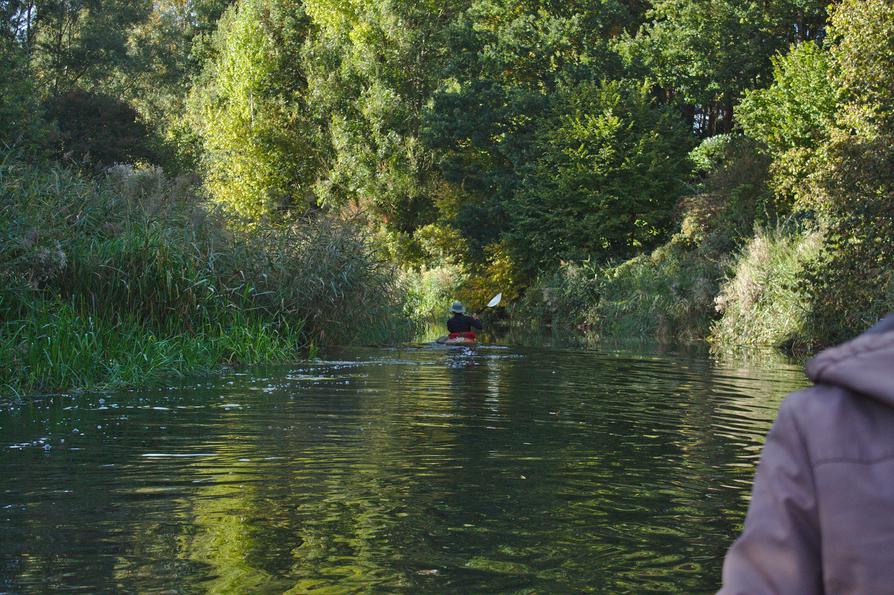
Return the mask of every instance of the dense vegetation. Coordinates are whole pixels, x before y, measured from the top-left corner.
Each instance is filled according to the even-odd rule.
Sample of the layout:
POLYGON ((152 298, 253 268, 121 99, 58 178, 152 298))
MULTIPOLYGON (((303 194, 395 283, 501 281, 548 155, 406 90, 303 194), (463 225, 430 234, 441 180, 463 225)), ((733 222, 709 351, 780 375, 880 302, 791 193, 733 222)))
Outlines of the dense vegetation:
POLYGON ((884 0, 742 2, 731 0, 605 0, 601 2, 518 0, 363 1, 359 0, 0 0, 0 172, 3 236, 0 240, 2 383, 29 390, 144 380, 152 370, 184 371, 226 362, 260 362, 291 357, 311 344, 398 336, 402 319, 434 317, 453 295, 479 306, 500 290, 517 318, 550 319, 605 335, 711 340, 725 345, 758 344, 808 348, 842 339, 894 306, 892 195, 894 115, 894 9, 884 0))

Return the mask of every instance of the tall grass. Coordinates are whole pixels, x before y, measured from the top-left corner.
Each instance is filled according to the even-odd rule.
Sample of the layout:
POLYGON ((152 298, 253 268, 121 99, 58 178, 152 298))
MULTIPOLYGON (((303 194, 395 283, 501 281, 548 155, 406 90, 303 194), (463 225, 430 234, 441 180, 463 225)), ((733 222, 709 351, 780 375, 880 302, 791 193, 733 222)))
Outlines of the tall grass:
POLYGON ((165 177, 161 171, 118 168, 101 180, 88 180, 60 167, 39 168, 8 160, 0 165, 0 363, 0 384, 21 392, 91 386, 140 384, 161 375, 230 364, 282 361, 320 343, 383 342, 411 332, 394 314, 402 309, 396 274, 369 241, 360 224, 323 217, 234 229, 202 200, 194 179, 165 177))
POLYGON ((520 310, 523 318, 547 319, 566 327, 577 327, 604 338, 623 339, 657 339, 664 342, 701 340, 706 336, 712 320, 714 297, 718 289, 719 265, 691 246, 680 236, 654 251, 615 265, 566 264, 553 274, 542 277, 528 293, 520 310))
POLYGON ((147 325, 137 320, 120 320, 112 322, 102 317, 83 316, 69 304, 57 301, 43 301, 34 304, 30 315, 21 319, 3 322, 0 328, 0 387, 21 394, 37 391, 60 390, 81 387, 111 387, 147 384, 171 375, 218 370, 225 364, 254 364, 289 361, 297 355, 304 339, 300 334, 287 327, 279 327, 256 320, 232 320, 226 325, 208 326, 195 333, 157 333, 147 325))
POLYGON ((806 327, 810 309, 809 298, 804 293, 800 281, 805 265, 817 257, 822 247, 821 234, 815 231, 802 231, 781 227, 760 230, 744 247, 733 262, 728 276, 716 300, 716 306, 722 317, 712 325, 710 337, 712 343, 720 347, 762 346, 779 347, 797 351, 811 348, 814 333, 806 327))

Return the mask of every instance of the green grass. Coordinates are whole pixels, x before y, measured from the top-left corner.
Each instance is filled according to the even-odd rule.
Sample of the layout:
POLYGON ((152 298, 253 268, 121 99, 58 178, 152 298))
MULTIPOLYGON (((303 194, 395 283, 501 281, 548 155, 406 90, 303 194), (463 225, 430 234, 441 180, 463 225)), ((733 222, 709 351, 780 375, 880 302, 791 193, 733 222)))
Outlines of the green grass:
POLYGON ((705 257, 681 238, 677 238, 653 251, 616 265, 566 264, 558 271, 542 277, 528 293, 518 312, 520 318, 537 320, 542 319, 552 320, 555 326, 576 327, 603 338, 634 340, 686 341, 701 340, 706 336, 712 320, 714 297, 718 289, 719 266, 705 257))
POLYGON ((34 166, 0 158, 0 385, 20 393, 106 386, 135 386, 167 375, 214 369, 225 364, 259 364, 290 360, 323 344, 386 343, 412 336, 413 328, 400 315, 404 306, 397 271, 375 248, 362 225, 321 215, 310 219, 232 225, 204 201, 193 181, 167 178, 159 170, 135 171, 124 168, 93 181, 63 168, 34 166))
POLYGON ((0 384, 7 393, 26 394, 74 389, 122 387, 154 384, 172 376, 218 370, 227 365, 249 365, 291 361, 305 353, 305 339, 299 328, 281 327, 260 320, 239 318, 187 332, 161 334, 138 320, 126 318, 112 323, 106 318, 83 317, 67 303, 56 301, 34 303, 33 311, 24 319, 4 321, 0 327, 0 384))
POLYGON ((803 293, 801 280, 805 265, 817 257, 822 247, 820 233, 791 230, 780 227, 772 230, 761 230, 746 245, 734 260, 728 276, 716 300, 717 308, 723 315, 712 326, 710 337, 712 344, 721 347, 781 347, 787 350, 801 351, 811 347, 813 333, 806 327, 810 309, 809 298, 803 293))

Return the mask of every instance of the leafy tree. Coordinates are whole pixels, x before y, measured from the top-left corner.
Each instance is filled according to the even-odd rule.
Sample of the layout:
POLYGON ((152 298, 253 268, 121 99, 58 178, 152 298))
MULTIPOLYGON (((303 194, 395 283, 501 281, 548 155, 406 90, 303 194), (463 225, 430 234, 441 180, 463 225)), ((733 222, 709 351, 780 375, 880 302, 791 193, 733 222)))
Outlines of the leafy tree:
POLYGON ((289 0, 245 0, 229 9, 222 18, 215 39, 216 55, 208 61, 193 100, 194 115, 203 145, 208 187, 214 199, 238 216, 253 220, 269 215, 282 208, 305 210, 315 203, 311 190, 320 162, 319 134, 307 108, 305 74, 301 67, 301 53, 308 29, 308 20, 300 3, 289 0))
POLYGON ((521 187, 512 203, 510 239, 515 253, 531 273, 539 266, 555 267, 563 260, 580 260, 593 256, 603 259, 610 257, 627 257, 652 247, 665 237, 673 207, 683 192, 690 167, 687 157, 690 139, 676 118, 653 104, 648 86, 617 82, 599 84, 583 83, 561 93, 562 99, 553 109, 552 125, 539 129, 534 150, 540 156, 526 171, 521 187))
POLYGON ((850 128, 859 135, 872 138, 879 134, 888 134, 894 131, 894 35, 894 7, 888 2, 873 0, 862 2, 847 0, 834 8, 831 20, 830 37, 831 45, 830 50, 834 64, 832 74, 835 85, 841 91, 843 107, 840 124, 844 129, 850 128))
POLYGON ((451 205, 450 221, 469 239, 475 252, 483 258, 485 246, 496 245, 513 224, 507 208, 520 188, 527 168, 538 159, 537 137, 546 115, 558 113, 557 89, 589 81, 623 77, 622 59, 612 50, 613 39, 637 27, 643 10, 639 2, 563 3, 504 0, 477 0, 454 26, 450 40, 450 60, 445 83, 437 93, 426 117, 426 142, 436 150, 439 166, 446 180, 460 190, 460 203, 451 205))
POLYGON ((331 205, 355 204, 370 210, 392 231, 408 236, 417 228, 432 222, 440 189, 431 151, 420 139, 423 115, 434 91, 444 77, 445 63, 449 57, 446 38, 456 17, 469 5, 467 0, 361 2, 356 0, 308 0, 306 9, 319 29, 306 49, 305 56, 314 108, 326 123, 331 151, 328 169, 316 187, 321 201, 331 205))
POLYGON ((134 62, 128 48, 129 32, 149 16, 152 4, 149 0, 35 0, 33 17, 29 19, 23 40, 39 83, 50 96, 61 95, 77 87, 93 91, 110 82, 119 69, 132 73, 134 62))
POLYGON ((169 169, 195 168, 199 163, 200 143, 186 114, 187 108, 188 88, 200 75, 209 57, 213 55, 213 35, 220 17, 233 0, 156 0, 148 18, 131 30, 128 43, 134 66, 131 70, 119 70, 110 86, 138 110, 154 134, 165 141, 157 150, 159 160, 169 169))
POLYGON ((733 125, 733 107, 745 90, 758 86, 769 73, 771 56, 793 42, 822 37, 826 2, 817 0, 784 0, 777 2, 765 2, 733 0, 655 0, 647 16, 648 21, 635 37, 622 44, 629 62, 645 76, 654 77, 662 88, 666 99, 681 106, 696 129, 706 136, 730 131, 733 125))
POLYGON ((806 183, 817 155, 817 150, 828 138, 834 122, 838 101, 838 94, 830 76, 830 59, 828 53, 813 41, 807 41, 793 47, 787 55, 774 57, 774 81, 768 88, 748 91, 736 110, 737 119, 748 136, 763 143, 774 158, 772 169, 773 187, 783 204, 791 205, 796 200, 809 203, 812 198, 806 183))
POLYGON ((118 163, 135 163, 141 161, 152 161, 155 156, 151 146, 151 135, 137 111, 127 103, 114 97, 77 90, 73 90, 63 95, 51 98, 45 105, 45 111, 48 118, 57 122, 58 134, 57 155, 64 161, 101 168, 118 163))
POLYGON ((0 37, 0 72, 5 73, 0 79, 0 150, 12 147, 23 150, 30 154, 40 151, 45 144, 48 130, 43 121, 36 90, 28 68, 27 57, 16 41, 7 37, 0 37))
POLYGON ((894 307, 894 186, 894 58, 894 5, 885 0, 844 0, 833 9, 829 30, 832 80, 842 99, 836 124, 819 152, 815 173, 811 175, 811 188, 826 220, 826 244, 823 257, 808 270, 804 285, 812 304, 810 322, 822 343, 846 339, 857 329, 864 328, 894 307))

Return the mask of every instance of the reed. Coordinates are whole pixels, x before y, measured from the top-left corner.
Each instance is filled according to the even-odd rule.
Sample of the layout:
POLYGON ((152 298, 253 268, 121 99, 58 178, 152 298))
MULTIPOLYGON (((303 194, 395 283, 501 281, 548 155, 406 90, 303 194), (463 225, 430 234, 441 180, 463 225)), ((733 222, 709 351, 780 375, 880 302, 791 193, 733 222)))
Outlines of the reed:
POLYGON ((396 272, 380 255, 360 224, 324 217, 234 227, 204 201, 194 179, 168 178, 158 170, 115 169, 100 180, 88 180, 61 167, 37 167, 7 159, 0 164, 0 274, 0 384, 19 392, 140 384, 162 376, 229 365, 267 363, 292 359, 322 344, 393 341, 412 332, 394 316, 402 307, 396 272))

